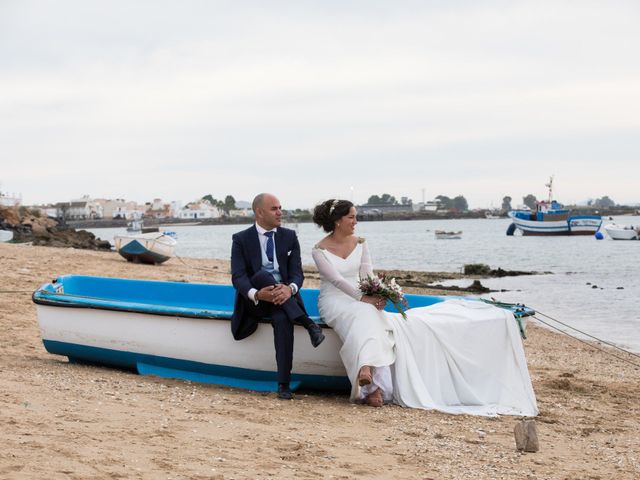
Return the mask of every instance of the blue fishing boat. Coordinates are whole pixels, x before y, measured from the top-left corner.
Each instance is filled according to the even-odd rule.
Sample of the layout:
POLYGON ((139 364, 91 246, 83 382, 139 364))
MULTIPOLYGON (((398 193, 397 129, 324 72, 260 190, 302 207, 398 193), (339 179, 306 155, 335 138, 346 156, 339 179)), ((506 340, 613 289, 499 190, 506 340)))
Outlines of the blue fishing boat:
MULTIPOLYGON (((254 334, 241 341, 234 341, 230 329, 235 291, 231 285, 198 284, 67 275, 41 286, 33 295, 44 345, 48 352, 68 357, 70 362, 98 364, 128 369, 140 373, 243 388, 259 391, 275 391, 277 387, 272 328, 268 319, 264 319, 254 334)), ((342 344, 336 333, 321 321, 317 308, 318 289, 300 289, 310 317, 323 328, 326 338, 320 348, 312 348, 306 331, 300 325, 294 328, 295 349, 291 387, 336 390, 348 390, 350 386, 339 353, 342 344)), ((426 306, 445 301, 446 297, 407 295, 410 307, 426 306)), ((522 317, 535 313, 528 308, 507 306, 522 323, 522 317)), ((396 311, 390 304, 387 310, 396 311)))
POLYGON ((549 183, 545 184, 548 188, 548 200, 537 202, 535 211, 527 209, 514 210, 507 213, 513 222, 507 229, 507 235, 513 235, 518 231, 527 236, 532 235, 544 236, 555 235, 592 235, 599 230, 602 223, 601 215, 572 215, 571 211, 553 199, 553 177, 551 177, 549 183))

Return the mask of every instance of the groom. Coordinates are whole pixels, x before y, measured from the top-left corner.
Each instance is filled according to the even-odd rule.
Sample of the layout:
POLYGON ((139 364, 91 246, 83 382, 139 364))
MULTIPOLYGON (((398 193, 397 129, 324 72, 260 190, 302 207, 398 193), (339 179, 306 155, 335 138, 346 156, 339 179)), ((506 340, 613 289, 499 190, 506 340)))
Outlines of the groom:
POLYGON ((293 396, 289 386, 293 355, 294 323, 299 323, 307 329, 313 346, 317 347, 325 339, 321 329, 307 315, 301 298, 298 292, 304 280, 300 255, 300 248, 296 233, 292 230, 281 227, 282 208, 277 198, 270 193, 261 193, 255 197, 252 206, 257 223, 249 228, 233 235, 231 259, 232 282, 236 290, 235 306, 231 322, 232 334, 236 340, 244 339, 254 333, 260 320, 265 317, 270 317, 273 326, 277 368, 278 398, 292 400, 293 396))

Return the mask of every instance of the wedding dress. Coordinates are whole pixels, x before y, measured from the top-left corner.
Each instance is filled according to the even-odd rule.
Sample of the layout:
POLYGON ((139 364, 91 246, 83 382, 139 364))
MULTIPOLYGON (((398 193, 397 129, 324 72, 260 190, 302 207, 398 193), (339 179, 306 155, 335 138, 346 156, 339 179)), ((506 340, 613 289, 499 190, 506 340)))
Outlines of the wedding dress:
POLYGON ((373 305, 360 301, 362 294, 358 288, 358 279, 373 274, 369 252, 365 241, 361 238, 354 250, 345 259, 317 246, 313 248, 312 255, 320 273, 321 284, 318 307, 324 322, 334 329, 343 343, 340 354, 352 385, 351 400, 359 400, 373 388, 380 387, 385 398, 405 407, 433 409, 449 413, 494 416, 499 414, 535 416, 538 411, 518 328, 511 312, 477 301, 451 299, 430 306, 408 309, 406 321, 400 314, 377 310, 373 305), (374 366, 374 386, 358 387, 358 370, 365 365, 374 366))

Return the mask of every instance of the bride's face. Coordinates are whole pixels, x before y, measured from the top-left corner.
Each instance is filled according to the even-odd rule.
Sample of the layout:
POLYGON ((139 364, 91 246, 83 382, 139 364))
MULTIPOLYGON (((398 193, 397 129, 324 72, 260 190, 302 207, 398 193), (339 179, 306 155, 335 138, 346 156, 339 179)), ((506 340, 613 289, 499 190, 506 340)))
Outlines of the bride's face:
POLYGON ((336 222, 336 230, 345 235, 352 235, 355 231, 355 227, 357 224, 357 212, 355 207, 351 207, 347 215, 343 216, 341 219, 336 222))

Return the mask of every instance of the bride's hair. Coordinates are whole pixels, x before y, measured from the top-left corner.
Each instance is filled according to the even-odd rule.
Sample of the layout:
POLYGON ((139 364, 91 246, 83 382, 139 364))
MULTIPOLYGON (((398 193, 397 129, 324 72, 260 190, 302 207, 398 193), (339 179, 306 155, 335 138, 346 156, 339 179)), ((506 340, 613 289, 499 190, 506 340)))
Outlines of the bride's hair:
POLYGON ((317 205, 314 210, 313 215, 313 222, 324 229, 324 231, 330 233, 335 229, 335 222, 349 213, 350 209, 355 205, 348 200, 330 199, 317 205))

